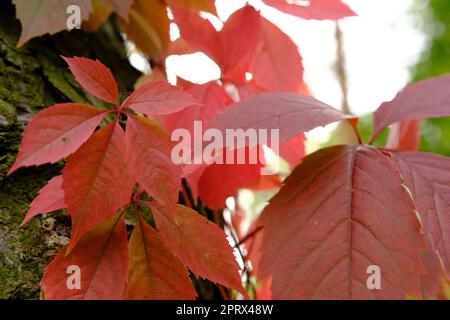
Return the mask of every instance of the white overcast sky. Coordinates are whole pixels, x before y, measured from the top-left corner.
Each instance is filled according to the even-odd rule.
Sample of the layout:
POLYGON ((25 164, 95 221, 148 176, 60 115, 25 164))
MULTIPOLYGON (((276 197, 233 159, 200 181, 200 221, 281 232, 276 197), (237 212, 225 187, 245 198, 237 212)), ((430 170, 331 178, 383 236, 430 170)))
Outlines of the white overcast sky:
MULTIPOLYGON (((409 69, 419 60, 428 40, 416 17, 425 14, 427 0, 345 0, 358 15, 358 17, 344 18, 340 23, 342 28, 349 90, 349 102, 352 111, 359 115, 375 110, 381 102, 391 99, 410 79, 409 69)), ((252 0, 251 3, 262 12, 265 17, 274 22, 286 33, 290 36, 297 45, 303 58, 305 69, 305 78, 315 97, 337 108, 341 105, 341 92, 332 67, 335 60, 336 45, 334 36, 335 28, 334 21, 308 21, 284 14, 263 5, 260 0, 252 0)), ((203 83, 218 77, 220 69, 202 53, 192 55, 170 57, 167 62, 169 78, 173 80, 175 74, 197 83, 203 83), (196 65, 196 73, 192 72, 192 65, 196 65)), ((230 14, 244 5, 245 0, 217 0, 217 8, 221 19, 226 19, 230 14)), ((139 60, 135 56, 132 60, 134 65, 139 66, 139 60)), ((172 32, 172 37, 177 37, 176 27, 172 32)), ((220 23, 215 25, 220 29, 220 23)))

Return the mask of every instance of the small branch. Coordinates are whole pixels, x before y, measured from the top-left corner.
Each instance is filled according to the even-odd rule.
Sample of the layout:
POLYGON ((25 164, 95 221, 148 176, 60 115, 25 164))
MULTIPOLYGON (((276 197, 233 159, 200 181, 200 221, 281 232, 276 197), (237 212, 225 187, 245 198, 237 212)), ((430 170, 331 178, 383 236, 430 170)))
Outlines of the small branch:
POLYGON ((337 76, 342 94, 343 98, 342 103, 342 109, 343 113, 348 114, 352 114, 349 106, 348 97, 348 88, 347 77, 345 69, 345 57, 343 43, 342 31, 338 22, 336 22, 335 27, 336 51, 337 58, 335 67, 337 76))
POLYGON ((236 248, 240 246, 253 237, 263 229, 263 228, 264 227, 260 226, 255 229, 255 230, 248 234, 242 239, 241 238, 240 242, 235 245, 235 249, 236 248))

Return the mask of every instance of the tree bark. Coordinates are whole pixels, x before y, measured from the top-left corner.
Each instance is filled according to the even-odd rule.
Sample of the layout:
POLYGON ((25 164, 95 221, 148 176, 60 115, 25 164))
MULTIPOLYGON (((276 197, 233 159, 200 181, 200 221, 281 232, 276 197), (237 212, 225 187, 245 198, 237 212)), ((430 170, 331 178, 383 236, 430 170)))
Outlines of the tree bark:
POLYGON ((113 17, 96 32, 88 34, 81 31, 63 32, 51 37, 47 36, 32 40, 21 49, 15 47, 20 34, 20 24, 15 18, 15 7, 8 1, 1 1, 0 6, 0 299, 39 299, 40 289, 39 284, 44 267, 68 240, 70 219, 63 213, 33 219, 29 224, 21 228, 20 224, 28 210, 29 204, 50 178, 58 174, 61 168, 61 164, 21 169, 8 178, 7 173, 15 160, 23 129, 33 115, 40 110, 55 103, 74 101, 103 105, 98 100, 83 91, 70 74, 65 63, 59 56, 81 56, 99 59, 112 70, 118 81, 121 92, 124 96, 132 90, 133 85, 139 74, 129 63, 124 48, 123 40, 113 17))

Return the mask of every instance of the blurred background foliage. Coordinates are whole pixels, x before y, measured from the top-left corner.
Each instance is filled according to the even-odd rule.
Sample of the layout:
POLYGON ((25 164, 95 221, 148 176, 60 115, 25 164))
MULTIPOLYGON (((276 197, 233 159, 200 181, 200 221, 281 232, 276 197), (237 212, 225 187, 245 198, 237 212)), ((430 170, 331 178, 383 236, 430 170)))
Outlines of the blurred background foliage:
MULTIPOLYGON (((450 73, 450 0, 429 0, 429 4, 432 15, 431 20, 424 25, 429 29, 425 31, 432 36, 429 48, 424 53, 420 63, 412 70, 413 74, 413 80, 415 81, 450 73)), ((438 119, 430 119, 423 122, 422 130, 421 149, 423 151, 433 152, 445 155, 450 157, 450 118, 442 118, 438 119)))
MULTIPOLYGON (((414 82, 442 75, 450 72, 450 0, 429 0, 428 4, 429 8, 429 15, 416 17, 424 22, 422 24, 425 33, 429 36, 428 46, 423 53, 419 63, 411 69, 411 81, 414 82)), ((450 118, 428 119, 424 120, 422 124, 420 150, 426 152, 431 152, 440 154, 450 156, 450 118)), ((360 118, 359 128, 363 139, 366 143, 372 133, 372 115, 368 115, 360 118)), ((388 135, 388 130, 384 130, 373 144, 377 146, 384 146, 388 135)))

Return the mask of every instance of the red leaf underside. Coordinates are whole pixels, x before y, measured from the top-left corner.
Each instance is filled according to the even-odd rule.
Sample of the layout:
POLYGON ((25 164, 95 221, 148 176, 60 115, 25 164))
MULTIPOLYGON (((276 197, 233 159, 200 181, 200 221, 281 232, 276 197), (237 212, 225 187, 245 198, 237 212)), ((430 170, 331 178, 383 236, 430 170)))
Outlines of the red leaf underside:
POLYGON ((100 224, 85 235, 74 250, 68 256, 66 246, 47 267, 44 273, 41 284, 44 292, 45 299, 52 300, 82 299, 89 300, 121 300, 127 278, 128 258, 128 244, 125 224, 121 213, 118 213, 111 219, 100 224), (67 285, 71 283, 71 267, 79 267, 80 288, 71 288, 67 285))
POLYGON ((129 259, 130 263, 127 287, 125 295, 126 299, 137 300, 147 299, 154 300, 162 300, 195 299, 196 294, 189 277, 187 270, 175 256, 171 252, 157 231, 147 225, 140 216, 130 239, 129 259))
POLYGON ((15 163, 8 173, 10 174, 19 168, 48 163, 54 163, 71 154, 77 150, 90 136, 103 119, 105 111, 95 108, 91 106, 77 103, 67 103, 65 104, 59 104, 45 109, 32 118, 31 122, 25 129, 17 158, 15 163))
POLYGON ((95 133, 79 150, 70 157, 63 171, 63 186, 67 207, 72 219, 72 226, 71 241, 67 250, 69 253, 84 233, 103 221, 111 218, 117 210, 123 207, 129 202, 133 186, 135 181, 128 172, 125 153, 126 149, 125 134, 119 124, 115 120, 95 133))
POLYGON ((420 227, 411 198, 402 186, 402 181, 393 162, 378 150, 367 146, 338 146, 321 150, 306 158, 294 171, 263 213, 263 255, 260 265, 260 274, 265 277, 272 275, 272 292, 275 299, 404 299, 408 294, 420 297, 420 278, 424 268, 419 254, 426 246, 425 238, 420 235, 420 227), (372 265, 379 266, 381 271, 381 289, 370 290, 366 284, 368 279, 367 268, 372 265))

